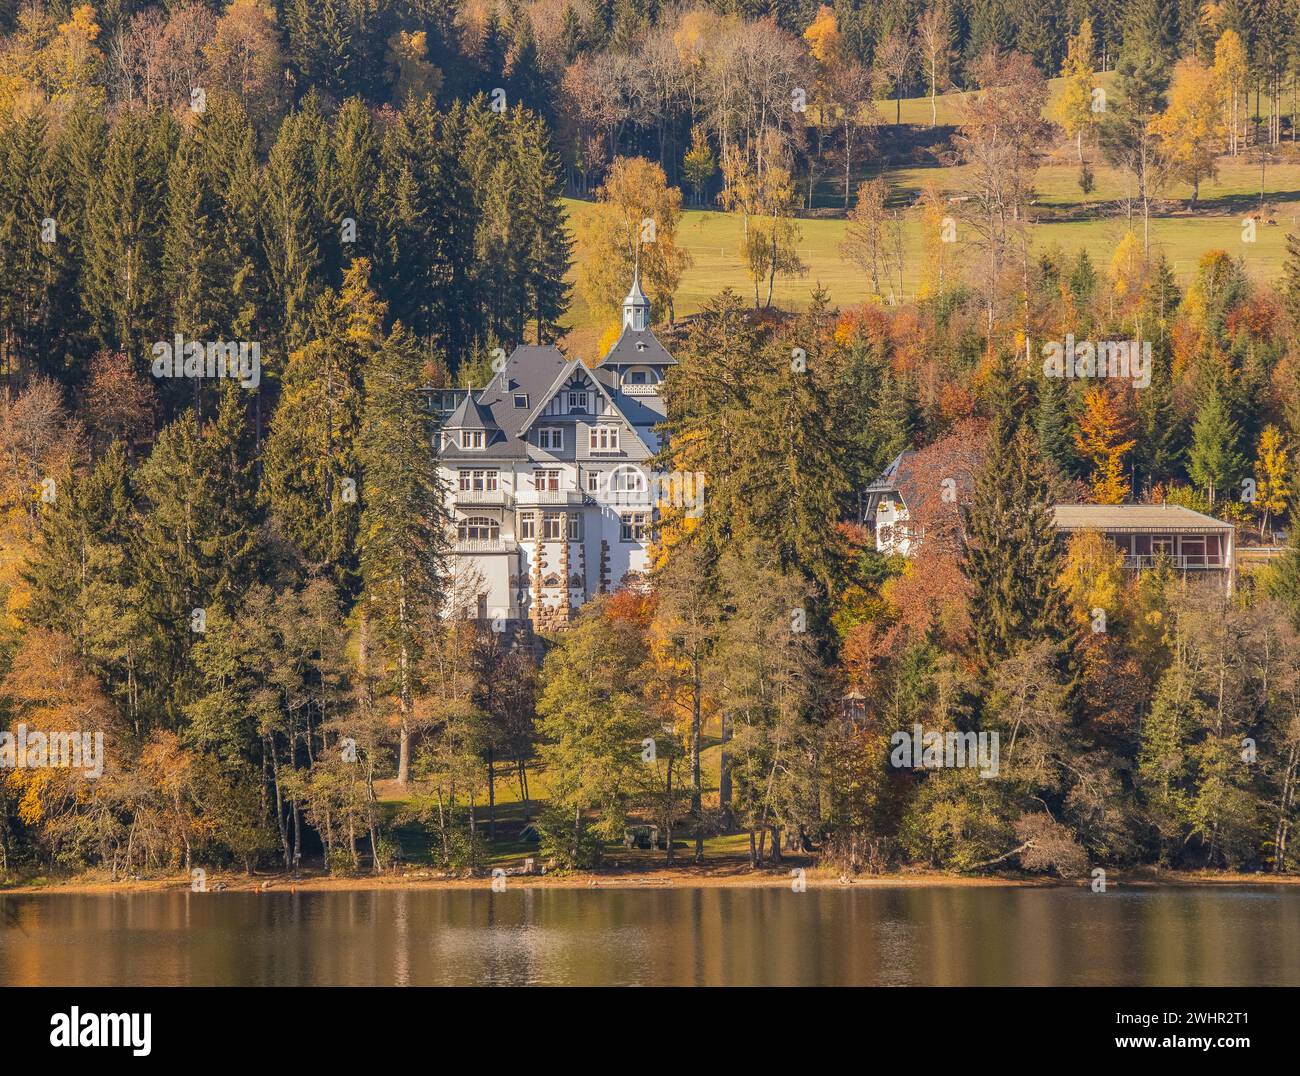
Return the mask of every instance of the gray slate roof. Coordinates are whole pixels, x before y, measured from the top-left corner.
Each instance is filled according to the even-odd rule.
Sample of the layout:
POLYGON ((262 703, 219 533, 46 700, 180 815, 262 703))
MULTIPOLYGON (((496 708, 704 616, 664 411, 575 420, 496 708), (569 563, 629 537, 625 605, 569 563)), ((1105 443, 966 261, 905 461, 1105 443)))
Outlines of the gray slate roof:
POLYGON ((667 366, 676 365, 676 361, 657 339, 650 330, 634 330, 625 326, 618 339, 605 357, 598 363, 598 368, 607 366, 644 365, 667 366))
POLYGON ((491 410, 473 399, 473 395, 467 395, 454 412, 450 415, 445 424, 446 428, 451 429, 487 430, 492 431, 499 429, 499 425, 496 421, 491 410))
MULTIPOLYGON (((525 460, 529 458, 526 436, 529 422, 573 372, 582 369, 608 396, 633 428, 651 426, 663 418, 662 401, 657 398, 628 396, 614 389, 600 373, 569 360, 554 346, 520 345, 510 355, 503 370, 483 388, 464 400, 444 424, 444 428, 481 428, 491 431, 485 450, 465 450, 454 442, 441 450, 440 456, 447 461, 494 461, 525 460), (514 407, 514 396, 527 395, 527 407, 514 407)), ((621 339, 631 336, 649 338, 670 364, 674 361, 649 332, 635 334, 626 329, 621 339)), ((639 356, 635 362, 652 361, 639 356)))

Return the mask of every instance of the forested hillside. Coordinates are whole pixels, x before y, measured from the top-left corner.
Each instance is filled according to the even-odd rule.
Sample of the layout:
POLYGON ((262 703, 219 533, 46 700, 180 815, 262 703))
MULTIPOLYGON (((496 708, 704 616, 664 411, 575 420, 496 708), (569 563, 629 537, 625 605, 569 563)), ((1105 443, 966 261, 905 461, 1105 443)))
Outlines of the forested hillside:
POLYGON ((1300 758, 1300 528, 1292 527, 1300 433, 1300 240, 1295 229, 1300 11, 1292 0, 1081 2, 698 3, 327 0, 77 4, 0 2, 0 729, 103 732, 103 774, 0 761, 0 879, 100 870, 113 879, 202 867, 387 872, 420 860, 459 873, 538 854, 557 868, 596 867, 638 822, 668 834, 666 860, 744 856, 755 869, 794 854, 848 872, 909 866, 1076 874, 1141 865, 1290 872, 1300 758), (659 470, 707 476, 701 516, 660 513, 650 576, 584 605, 572 628, 525 644, 473 615, 472 586, 457 574, 429 389, 482 388, 518 344, 555 344, 592 366, 608 351, 635 271, 673 356, 659 470), (1263 565, 1204 582, 1159 555, 1136 567, 1097 532, 1063 537, 1050 514, 1059 502, 1176 504, 1226 520, 1263 565), (907 558, 883 549, 861 521, 863 490, 904 450, 912 451, 925 541, 907 558), (893 735, 918 727, 999 735, 999 773, 891 764, 893 735), (1044 356, 1067 343, 1127 341, 1150 362, 1146 378, 1052 374, 1044 356), (683 278, 716 244, 738 270, 737 289, 705 282, 681 311, 683 278), (830 249, 853 269, 832 300, 821 284, 830 249), (1044 241, 1050 224, 1091 228, 1090 243, 1044 241), (834 239, 804 239, 833 220, 834 239))

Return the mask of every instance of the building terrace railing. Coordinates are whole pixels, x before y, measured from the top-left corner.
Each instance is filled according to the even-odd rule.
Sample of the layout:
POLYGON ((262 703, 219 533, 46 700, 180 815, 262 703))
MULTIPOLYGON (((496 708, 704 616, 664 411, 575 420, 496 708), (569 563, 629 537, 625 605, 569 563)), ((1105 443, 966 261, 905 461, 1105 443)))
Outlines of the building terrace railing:
POLYGON ((509 504, 512 498, 509 492, 503 489, 498 489, 493 491, 481 490, 465 490, 457 489, 453 491, 454 502, 459 506, 488 506, 503 507, 509 504))
MULTIPOLYGON (((1164 554, 1164 557, 1174 569, 1201 569, 1222 570, 1227 566, 1224 557, 1219 554, 1164 554)), ((1137 569, 1154 567, 1161 555, 1157 554, 1125 554, 1124 559, 1125 568, 1137 569)))
POLYGON ((532 505, 538 505, 581 506, 586 500, 585 495, 579 490, 530 490, 526 489, 516 492, 516 500, 519 504, 532 505))
POLYGON ((456 554, 480 554, 513 553, 520 549, 517 541, 510 539, 457 539, 453 548, 456 554))

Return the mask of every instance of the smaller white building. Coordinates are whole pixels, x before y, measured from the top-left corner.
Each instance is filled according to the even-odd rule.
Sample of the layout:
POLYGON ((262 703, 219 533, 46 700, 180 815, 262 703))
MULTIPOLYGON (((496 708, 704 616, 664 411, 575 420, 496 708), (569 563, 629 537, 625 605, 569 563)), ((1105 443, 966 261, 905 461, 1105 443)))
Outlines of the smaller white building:
POLYGON ((476 617, 550 631, 567 625, 576 609, 591 598, 636 581, 647 571, 655 508, 650 463, 659 447, 655 426, 666 417, 659 388, 674 359, 651 333, 649 304, 636 278, 624 303, 622 335, 595 367, 567 358, 554 346, 518 346, 488 385, 478 390, 428 390, 432 406, 444 414, 437 450, 456 530, 452 568, 457 588, 471 594, 476 617))

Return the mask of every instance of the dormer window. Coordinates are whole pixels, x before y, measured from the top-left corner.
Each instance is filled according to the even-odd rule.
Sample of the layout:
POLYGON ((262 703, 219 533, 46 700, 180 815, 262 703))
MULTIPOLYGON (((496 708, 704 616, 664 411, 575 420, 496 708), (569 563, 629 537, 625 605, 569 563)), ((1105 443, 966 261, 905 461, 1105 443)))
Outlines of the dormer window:
POLYGON ((638 341, 636 347, 639 352, 644 352, 647 348, 647 344, 643 341, 638 341))
POLYGON ((515 394, 513 398, 514 406, 516 408, 528 408, 528 394, 515 394))
POLYGON ((467 450, 481 450, 485 448, 485 432, 481 430, 461 430, 461 448, 467 450))

